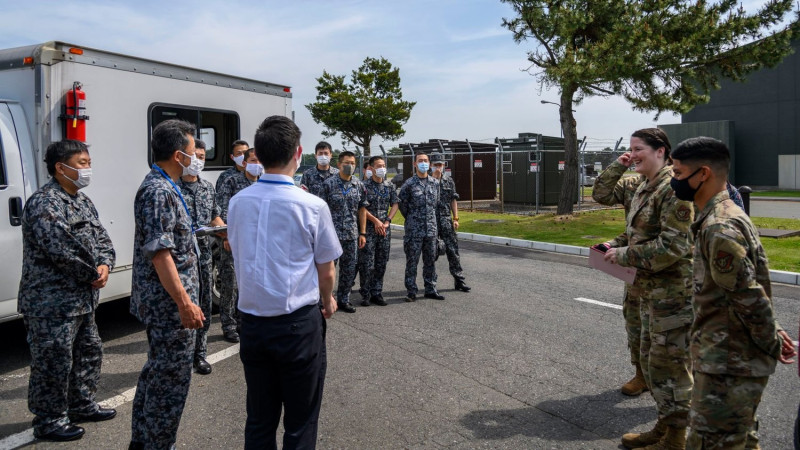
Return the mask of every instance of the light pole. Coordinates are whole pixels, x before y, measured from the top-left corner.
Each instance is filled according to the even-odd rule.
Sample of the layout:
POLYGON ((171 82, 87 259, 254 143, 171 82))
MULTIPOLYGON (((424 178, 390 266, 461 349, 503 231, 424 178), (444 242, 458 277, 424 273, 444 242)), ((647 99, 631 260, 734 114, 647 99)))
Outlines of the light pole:
MULTIPOLYGON (((560 110, 561 106, 561 105, 557 103, 549 101, 543 100, 540 101, 541 104, 551 104, 559 107, 560 110)), ((564 138, 563 137, 563 127, 560 120, 560 116, 559 114, 560 132, 560 137, 564 138)), ((572 112, 576 112, 576 110, 571 110, 572 112)))

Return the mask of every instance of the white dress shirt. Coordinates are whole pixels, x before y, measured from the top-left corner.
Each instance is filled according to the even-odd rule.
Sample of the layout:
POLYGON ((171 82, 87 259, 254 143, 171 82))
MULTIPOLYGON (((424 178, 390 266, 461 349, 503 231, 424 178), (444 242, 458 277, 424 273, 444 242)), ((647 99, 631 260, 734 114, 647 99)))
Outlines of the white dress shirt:
POLYGON ((230 201, 228 216, 228 237, 233 256, 239 292, 238 308, 242 311, 252 315, 269 317, 287 314, 305 306, 317 303, 320 299, 318 273, 315 264, 333 261, 343 253, 333 225, 329 208, 323 200, 295 186, 292 177, 274 174, 262 174, 258 182, 237 193, 230 201))

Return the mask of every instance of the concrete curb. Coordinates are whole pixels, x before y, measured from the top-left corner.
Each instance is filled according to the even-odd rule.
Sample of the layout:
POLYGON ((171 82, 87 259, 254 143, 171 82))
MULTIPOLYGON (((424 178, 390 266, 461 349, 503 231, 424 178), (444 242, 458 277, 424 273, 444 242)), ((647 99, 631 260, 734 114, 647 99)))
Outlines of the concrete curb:
MULTIPOLYGON (((457 232, 458 238, 461 240, 487 243, 528 249, 589 257, 589 248, 576 246, 510 238, 462 232, 457 232)), ((800 273, 775 270, 770 270, 770 279, 772 282, 792 285, 800 285, 800 273)), ((391 228, 397 230, 403 230, 404 226, 392 224, 391 228)))

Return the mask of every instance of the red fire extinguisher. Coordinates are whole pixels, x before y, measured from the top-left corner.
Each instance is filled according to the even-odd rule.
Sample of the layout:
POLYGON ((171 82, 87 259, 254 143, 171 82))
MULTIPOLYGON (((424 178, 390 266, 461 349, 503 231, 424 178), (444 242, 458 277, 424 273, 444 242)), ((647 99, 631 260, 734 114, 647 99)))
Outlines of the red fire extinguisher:
POLYGON ((86 114, 86 94, 82 89, 82 84, 77 81, 73 83, 73 88, 67 92, 65 102, 65 114, 62 116, 65 120, 65 124, 66 138, 86 142, 86 120, 90 119, 86 114))

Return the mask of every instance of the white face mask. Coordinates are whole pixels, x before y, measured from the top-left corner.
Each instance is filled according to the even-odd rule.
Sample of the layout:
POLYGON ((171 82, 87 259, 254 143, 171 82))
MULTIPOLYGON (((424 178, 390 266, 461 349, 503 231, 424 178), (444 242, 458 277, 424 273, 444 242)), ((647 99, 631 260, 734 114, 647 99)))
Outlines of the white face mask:
POLYGON ((438 165, 434 165, 433 167, 433 171, 439 173, 443 172, 443 170, 444 166, 438 165))
POLYGON ((72 179, 65 174, 63 174, 66 178, 70 180, 79 189, 87 187, 91 182, 92 170, 91 168, 81 169, 76 169, 63 163, 60 163, 64 166, 77 171, 78 175, 77 179, 72 179))
POLYGON ((244 154, 241 155, 233 157, 233 161, 239 166, 244 166, 243 161, 244 163, 244 154))
POLYGON ((183 176, 189 175, 190 176, 197 176, 203 170, 205 161, 198 158, 194 157, 191 162, 189 166, 183 169, 183 176))
POLYGON ((260 164, 247 164, 246 169, 247 173, 251 175, 252 176, 256 177, 260 176, 263 172, 263 166, 260 164))
POLYGON ((365 171, 365 180, 366 178, 370 178, 374 175, 373 174, 372 170, 368 169, 366 170, 365 171))
POLYGON ((190 155, 185 153, 181 151, 177 151, 180 153, 190 158, 190 162, 187 166, 183 166, 183 165, 179 160, 179 163, 183 168, 182 176, 187 175, 191 175, 196 176, 196 173, 194 174, 189 173, 194 169, 191 168, 196 167, 197 162, 197 158, 196 155, 190 155))
POLYGON ((316 157, 317 161, 320 166, 325 166, 329 165, 330 161, 330 156, 325 155, 321 155, 316 157))
POLYGON ((387 172, 387 169, 385 168, 380 168, 376 169, 376 175, 380 178, 384 180, 387 172))

